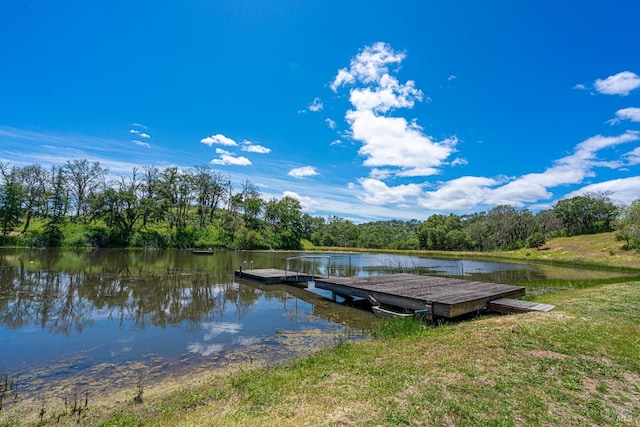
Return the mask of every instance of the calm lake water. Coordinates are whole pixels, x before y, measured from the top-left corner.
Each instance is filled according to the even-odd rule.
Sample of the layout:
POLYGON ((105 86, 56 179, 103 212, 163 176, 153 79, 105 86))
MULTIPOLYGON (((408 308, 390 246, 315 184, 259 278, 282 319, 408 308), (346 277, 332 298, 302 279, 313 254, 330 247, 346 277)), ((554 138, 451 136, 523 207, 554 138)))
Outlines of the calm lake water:
MULTIPOLYGON (((194 255, 188 251, 149 251, 103 250, 80 251, 0 249, 0 371, 20 374, 23 391, 35 391, 67 378, 83 376, 100 376, 123 366, 145 366, 159 375, 170 370, 209 363, 224 364, 249 360, 276 360, 296 356, 318 346, 331 345, 342 339, 360 339, 375 319, 369 312, 330 302, 327 292, 280 285, 266 286, 235 280, 233 271, 243 265, 258 268, 283 268, 334 275, 371 275, 402 271, 424 274, 463 276, 470 279, 506 283, 528 280, 580 278, 588 273, 577 269, 466 260, 446 260, 382 254, 320 255, 304 259, 287 259, 301 254, 292 253, 220 251, 210 255, 194 255)), ((612 273, 589 271, 589 277, 600 274, 604 277, 612 273)))

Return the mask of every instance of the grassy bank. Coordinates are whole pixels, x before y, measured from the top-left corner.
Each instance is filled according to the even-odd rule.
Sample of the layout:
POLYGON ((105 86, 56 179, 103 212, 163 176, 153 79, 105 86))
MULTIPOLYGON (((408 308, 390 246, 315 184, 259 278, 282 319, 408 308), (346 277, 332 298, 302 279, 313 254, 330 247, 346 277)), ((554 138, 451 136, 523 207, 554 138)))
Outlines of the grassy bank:
MULTIPOLYGON (((345 342, 302 359, 269 366, 238 366, 227 372, 210 372, 172 380, 145 388, 142 402, 134 402, 135 390, 100 400, 92 398, 89 406, 80 414, 45 414, 42 418, 43 425, 158 426, 270 426, 399 425, 434 426, 607 425, 636 426, 640 424, 640 282, 602 284, 543 295, 537 301, 557 305, 552 312, 504 316, 491 316, 443 326, 429 326, 400 320, 382 324, 370 342, 345 342)), ((567 248, 570 241, 550 242, 545 254, 559 253, 554 261, 589 263, 605 258, 604 266, 638 268, 638 255, 625 262, 609 265, 611 255, 602 243, 574 242, 574 248, 567 248)), ((26 416, 7 421, 25 425, 38 425, 37 413, 26 416)))

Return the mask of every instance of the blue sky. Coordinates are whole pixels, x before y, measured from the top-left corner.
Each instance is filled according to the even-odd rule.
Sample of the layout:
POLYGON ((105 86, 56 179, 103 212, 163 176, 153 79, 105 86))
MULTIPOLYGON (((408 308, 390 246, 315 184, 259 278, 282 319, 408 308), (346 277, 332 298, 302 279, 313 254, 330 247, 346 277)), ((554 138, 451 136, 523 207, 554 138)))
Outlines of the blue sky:
POLYGON ((589 191, 611 191, 612 200, 627 204, 640 197, 640 58, 638 54, 640 3, 634 0, 612 1, 288 1, 78 1, 14 0, 0 3, 0 162, 20 166, 37 163, 46 166, 84 158, 102 162, 114 178, 144 165, 187 168, 207 164, 240 185, 247 178, 258 187, 265 199, 287 195, 300 199, 304 211, 316 216, 336 215, 359 222, 382 219, 425 219, 433 213, 474 213, 503 203, 536 211, 550 207, 559 200, 589 191))

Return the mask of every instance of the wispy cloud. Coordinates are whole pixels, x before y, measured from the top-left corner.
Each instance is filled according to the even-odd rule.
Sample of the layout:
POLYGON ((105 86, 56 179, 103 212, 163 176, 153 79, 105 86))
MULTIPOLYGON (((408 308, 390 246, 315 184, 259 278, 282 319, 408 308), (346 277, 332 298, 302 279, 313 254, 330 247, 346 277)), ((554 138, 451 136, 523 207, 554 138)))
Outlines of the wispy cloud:
POLYGON ((612 125, 620 123, 623 120, 628 120, 634 122, 640 122, 640 108, 631 107, 622 109, 616 111, 616 117, 606 122, 612 125))
POLYGON ((337 123, 333 120, 329 118, 327 118, 326 120, 325 118, 325 123, 327 123, 327 126, 331 129, 335 129, 337 125, 337 123))
POLYGON ((148 148, 150 148, 151 145, 147 142, 142 141, 138 140, 133 140, 132 142, 137 145, 140 146, 148 148))
POLYGON ((302 196, 296 192, 290 191, 283 192, 283 196, 293 198, 299 201, 303 210, 307 212, 314 212, 323 205, 320 202, 310 197, 306 196, 302 196))
POLYGON ((418 205, 426 209, 439 210, 466 210, 475 208, 480 205, 493 206, 503 204, 518 206, 528 203, 549 199, 554 196, 549 190, 559 186, 583 183, 585 179, 594 176, 594 169, 598 167, 613 169, 624 167, 626 162, 619 160, 603 160, 598 157, 598 153, 603 150, 612 148, 622 144, 640 140, 640 132, 628 131, 623 134, 610 137, 599 135, 590 138, 576 145, 572 154, 556 160, 553 165, 540 173, 529 173, 513 179, 502 178, 472 177, 464 177, 452 180, 441 184, 437 190, 424 192, 418 199, 418 205))
POLYGON ((624 71, 608 77, 604 79, 597 79, 594 83, 594 87, 598 92, 603 94, 627 96, 633 90, 640 87, 640 76, 630 71, 624 71))
POLYGON ((315 168, 311 166, 306 166, 302 167, 296 168, 290 170, 287 175, 297 178, 301 178, 309 176, 314 176, 319 174, 315 168))
POLYGON ((129 132, 138 136, 142 138, 148 139, 152 137, 149 134, 136 129, 130 129, 129 132))
POLYGON ((309 111, 314 112, 318 112, 322 110, 323 108, 323 104, 319 97, 315 97, 317 98, 314 98, 310 105, 307 107, 309 111))
POLYGON ((243 141, 242 144, 241 150, 247 152, 255 153, 260 154, 267 154, 271 152, 271 149, 258 144, 253 143, 249 141, 243 141))

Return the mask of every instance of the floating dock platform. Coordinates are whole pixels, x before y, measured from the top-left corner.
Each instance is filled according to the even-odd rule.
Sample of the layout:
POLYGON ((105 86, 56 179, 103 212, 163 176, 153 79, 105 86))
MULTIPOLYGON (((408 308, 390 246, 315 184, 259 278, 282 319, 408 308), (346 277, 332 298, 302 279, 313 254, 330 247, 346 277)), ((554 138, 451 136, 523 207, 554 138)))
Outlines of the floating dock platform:
POLYGON ((271 268, 269 269, 259 269, 235 270, 234 273, 235 277, 247 280, 250 280, 265 284, 272 284, 293 283, 308 282, 314 280, 314 276, 306 273, 271 268))
POLYGON ((373 298, 382 305, 395 307, 416 312, 426 312, 435 317, 452 318, 487 308, 488 304, 492 301, 505 298, 514 299, 525 296, 525 287, 430 276, 403 274, 384 275, 360 277, 348 277, 315 278, 315 288, 328 290, 337 295, 348 298, 358 297, 363 298, 373 298))

